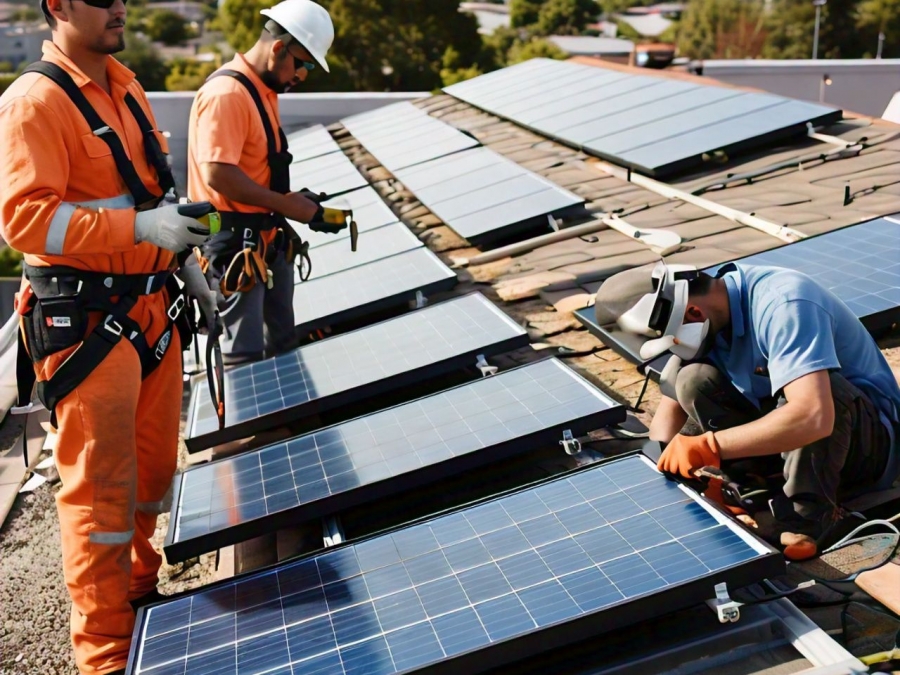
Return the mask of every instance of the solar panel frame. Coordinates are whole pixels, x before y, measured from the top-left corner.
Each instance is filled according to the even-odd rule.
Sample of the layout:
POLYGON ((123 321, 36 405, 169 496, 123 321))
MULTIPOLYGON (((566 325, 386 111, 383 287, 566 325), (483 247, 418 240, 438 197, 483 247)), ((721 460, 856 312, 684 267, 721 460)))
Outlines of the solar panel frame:
MULTIPOLYGON (((557 443, 566 428, 576 436, 626 420, 626 409, 555 358, 550 358, 505 371, 487 379, 477 380, 447 390, 241 455, 198 466, 179 475, 174 482, 174 498, 164 548, 168 562, 176 562, 268 532, 319 518, 417 488, 439 485, 442 479, 557 443), (270 491, 265 488, 265 470, 272 462, 263 459, 284 447, 288 457, 292 446, 306 445, 316 448, 321 463, 294 469, 294 475, 303 475, 306 483, 297 486, 298 478, 291 481, 298 493, 297 503, 283 508, 269 509, 270 491), (414 454, 432 447, 431 430, 439 437, 447 434, 453 449, 428 451, 436 460, 399 473, 366 480, 374 467, 364 464, 357 467, 357 455, 377 452, 384 456, 391 445, 407 438, 414 454), (328 460, 322 459, 322 450, 338 440, 349 450, 348 460, 359 470, 359 484, 341 491, 327 490, 309 501, 300 501, 299 492, 322 467, 323 482, 329 480, 328 460), (472 426, 484 415, 505 415, 504 410, 517 405, 516 401, 529 401, 528 405, 545 407, 523 416, 537 419, 543 426, 524 425, 517 416, 519 428, 503 436, 491 432, 483 442, 476 431, 460 433, 470 420, 455 405, 472 412, 472 426), (215 487, 232 480, 237 506, 257 501, 257 494, 266 504, 266 514, 225 527, 212 528, 213 502, 228 499, 224 492, 215 487), (411 427, 403 436, 394 439, 395 422, 404 427, 404 422, 411 427), (202 521, 208 519, 210 526, 202 534, 184 535, 192 528, 199 533, 202 521), (200 511, 196 504, 209 493, 209 511, 200 511), (191 515, 182 519, 183 495, 188 501, 191 515), (442 423, 429 426, 422 421, 433 417, 442 423), (259 457, 259 469, 250 465, 254 457, 259 457), (546 390, 541 380, 554 386, 546 390), (560 396, 565 401, 554 407, 560 396), (253 481, 240 487, 241 480, 253 481), (371 438, 371 447, 363 439, 371 438)), ((288 498, 272 497, 286 503, 288 498)))
POLYGON ((384 167, 393 172, 430 160, 480 145, 477 139, 433 117, 423 110, 408 102, 401 102, 366 114, 362 120, 355 116, 342 119, 342 123, 350 132, 384 167))
MULTIPOLYGON (((749 93, 731 89, 716 89, 727 101, 743 106, 743 112, 717 116, 704 105, 692 106, 679 123, 678 116, 666 114, 646 127, 661 126, 664 136, 657 144, 647 139, 653 132, 636 125, 632 135, 621 139, 598 140, 605 126, 604 117, 629 111, 617 107, 615 88, 631 91, 646 90, 645 94, 670 92, 684 86, 688 99, 715 90, 712 85, 692 85, 668 82, 668 89, 659 89, 660 78, 636 75, 604 80, 597 75, 595 67, 543 59, 544 63, 523 71, 514 67, 495 72, 482 84, 483 76, 444 88, 444 92, 518 125, 609 161, 638 170, 649 175, 668 175, 702 164, 706 155, 713 152, 734 153, 807 132, 807 125, 824 126, 840 121, 843 112, 822 104, 809 103, 761 93, 749 93), (565 125, 573 121, 569 111, 563 110, 549 118, 541 109, 549 97, 554 99, 548 105, 555 110, 567 107, 565 101, 572 101, 577 122, 571 134, 565 125), (703 127, 696 122, 707 112, 712 121, 703 127), (584 136, 592 127, 596 136, 593 140, 584 136), (593 106, 575 100, 581 98, 597 104, 593 106)), ((667 110, 665 100, 672 96, 668 93, 660 101, 647 99, 643 107, 655 114, 667 110)), ((623 119, 638 118, 640 111, 633 107, 623 119)))
POLYGON ((294 162, 304 161, 341 151, 337 143, 323 125, 316 125, 291 133, 286 136, 288 143, 288 150, 291 154, 294 162))
POLYGON ((488 148, 474 148, 425 162, 396 172, 397 179, 437 216, 459 235, 474 244, 483 244, 514 235, 539 223, 548 215, 561 213, 584 206, 584 199, 560 187, 548 180, 514 163, 488 148))
MULTIPOLYGON (((235 368, 225 374, 226 399, 231 405, 226 410, 226 427, 218 430, 209 399, 209 393, 204 382, 196 381, 192 389, 184 438, 188 451, 193 452, 250 435, 393 390, 473 363, 478 354, 489 356, 525 346, 529 343, 527 332, 478 292, 472 292, 395 318, 306 345, 286 354, 235 368), (484 325, 477 325, 469 312, 482 314, 481 318, 492 317, 505 332, 490 336, 490 341, 455 351, 442 332, 443 344, 438 344, 436 339, 427 345, 440 354, 428 354, 420 347, 414 355, 396 354, 397 360, 406 363, 410 360, 429 358, 438 359, 415 366, 400 366, 394 374, 362 381, 341 390, 335 380, 372 377, 367 371, 383 367, 385 362, 369 363, 360 375, 352 361, 346 361, 350 350, 373 343, 381 349, 393 339, 421 339, 414 330, 419 325, 421 331, 435 333, 439 321, 451 322, 464 319, 470 322, 468 329, 486 332, 484 325), (306 400, 294 405, 285 405, 282 391, 278 385, 278 367, 304 372, 315 365, 322 382, 292 381, 303 392, 293 391, 290 396, 307 396, 306 400), (252 381, 255 375, 260 378, 260 386, 266 385, 267 397, 242 395, 232 389, 243 379, 252 381), (234 409, 243 401, 248 401, 257 408, 273 409, 252 416, 234 409), (323 389, 322 384, 329 384, 334 390, 330 393, 311 395, 309 385, 323 389), (326 367, 322 353, 327 350, 335 350, 326 367), (207 411, 206 417, 198 417, 200 408, 207 411), (330 371, 352 371, 337 376, 330 371), (207 431, 197 431, 198 424, 207 431), (283 403, 279 409, 276 398, 283 403)), ((440 329, 463 331, 459 324, 447 324, 440 329)), ((309 375, 314 381, 317 372, 309 375)))
POLYGON ((714 597, 716 583, 739 587, 785 573, 784 558, 690 489, 665 481, 648 459, 632 455, 600 462, 484 500, 196 591, 138 611, 126 672, 177 675, 203 671, 189 669, 217 659, 228 660, 227 669, 242 675, 265 668, 253 655, 271 657, 265 672, 382 673, 475 674, 506 665, 660 615, 660 606, 670 613, 714 597), (603 500, 599 525, 571 511, 603 500), (582 553, 569 558, 567 541, 582 553), (192 658, 188 637, 194 634, 196 655, 192 658), (660 583, 642 576, 645 567, 660 583), (623 518, 641 518, 625 527, 623 518), (409 641, 415 633, 429 639, 409 641), (524 614, 529 623, 514 622, 524 614), (474 625, 460 621, 471 615, 474 625), (429 643, 439 648, 424 652, 429 643), (569 507, 566 519, 557 519, 569 507))
MULTIPOLYGON (((844 301, 870 333, 877 336, 888 330, 900 320, 900 214, 893 214, 819 234, 770 250, 734 259, 730 263, 779 266, 807 273, 844 301), (875 301, 858 286, 866 280, 857 278, 849 280, 839 271, 843 267, 854 267, 859 263, 854 259, 848 259, 848 252, 852 252, 854 244, 866 247, 865 257, 889 264, 887 268, 873 267, 863 268, 882 289, 880 297, 886 302, 875 301), (827 264, 817 264, 807 251, 812 247, 818 247, 827 241, 834 252, 827 264), (824 275, 809 274, 817 267, 824 275), (872 249, 882 247, 881 256, 872 249)), ((645 338, 620 331, 614 327, 600 326, 596 323, 594 306, 575 311, 575 315, 579 322, 606 345, 633 363, 642 364, 639 352, 645 338)), ((656 379, 669 358, 665 356, 654 360, 649 369, 656 379)), ((702 269, 710 274, 728 262, 702 269)))
POLYGON ((369 315, 404 304, 415 299, 418 291, 426 296, 450 290, 458 283, 458 276, 426 247, 422 246, 393 256, 295 285, 293 300, 297 330, 302 334, 369 315))

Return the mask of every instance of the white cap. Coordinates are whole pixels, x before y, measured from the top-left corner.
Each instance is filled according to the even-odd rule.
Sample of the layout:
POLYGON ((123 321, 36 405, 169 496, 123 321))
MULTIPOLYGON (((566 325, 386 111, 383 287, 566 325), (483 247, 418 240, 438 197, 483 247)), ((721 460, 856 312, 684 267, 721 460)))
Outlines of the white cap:
POLYGON ((264 9, 259 13, 268 17, 277 23, 306 49, 326 72, 330 72, 325 56, 334 41, 334 27, 330 16, 326 9, 311 0, 284 0, 270 9, 264 9))

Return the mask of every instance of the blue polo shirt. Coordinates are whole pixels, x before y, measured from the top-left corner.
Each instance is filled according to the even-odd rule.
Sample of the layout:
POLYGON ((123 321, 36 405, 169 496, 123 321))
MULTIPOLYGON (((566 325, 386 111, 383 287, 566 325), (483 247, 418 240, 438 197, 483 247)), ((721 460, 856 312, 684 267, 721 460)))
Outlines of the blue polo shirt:
POLYGON ((900 422, 900 389, 887 362, 871 336, 850 309, 834 295, 805 274, 785 268, 729 263, 718 270, 725 280, 730 303, 731 329, 730 341, 721 331, 717 336, 710 356, 715 365, 729 376, 735 387, 759 408, 761 399, 775 396, 784 386, 805 375, 822 370, 836 370, 868 396, 882 414, 882 419, 889 427, 900 422))

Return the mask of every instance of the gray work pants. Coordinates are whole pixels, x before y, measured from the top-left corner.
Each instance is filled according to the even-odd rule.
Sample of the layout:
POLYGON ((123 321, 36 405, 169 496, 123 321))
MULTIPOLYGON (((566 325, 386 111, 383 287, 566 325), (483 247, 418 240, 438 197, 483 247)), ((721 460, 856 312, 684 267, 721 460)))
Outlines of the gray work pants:
MULTIPOLYGON (((890 451, 890 436, 874 405, 866 395, 837 372, 831 372, 830 380, 835 412, 834 428, 831 435, 791 452, 783 453, 784 492, 795 514, 805 519, 816 520, 834 509, 840 500, 856 495, 879 480, 884 472, 890 451)), ((677 376, 676 393, 679 404, 704 432, 735 427, 758 419, 786 402, 782 399, 769 398, 762 401, 759 410, 736 389, 728 378, 713 365, 702 363, 686 365, 677 376)))
POLYGON ((250 291, 236 293, 226 299, 219 290, 218 302, 220 313, 225 325, 225 331, 220 342, 224 364, 235 364, 258 360, 264 358, 267 348, 270 353, 277 354, 293 349, 298 343, 293 311, 294 266, 287 261, 283 253, 278 253, 268 267, 273 274, 273 288, 268 288, 266 283, 258 281, 250 291))

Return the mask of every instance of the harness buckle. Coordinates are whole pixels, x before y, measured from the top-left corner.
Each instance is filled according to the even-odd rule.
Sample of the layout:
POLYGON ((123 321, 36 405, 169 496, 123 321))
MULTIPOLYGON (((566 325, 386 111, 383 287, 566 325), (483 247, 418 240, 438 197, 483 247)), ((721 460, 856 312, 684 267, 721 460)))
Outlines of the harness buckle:
POLYGON ((112 317, 112 315, 108 315, 104 321, 104 329, 116 336, 119 337, 123 334, 123 326, 112 317))
POLYGON ((167 310, 167 315, 170 320, 174 322, 180 316, 185 304, 185 296, 179 294, 167 310))

